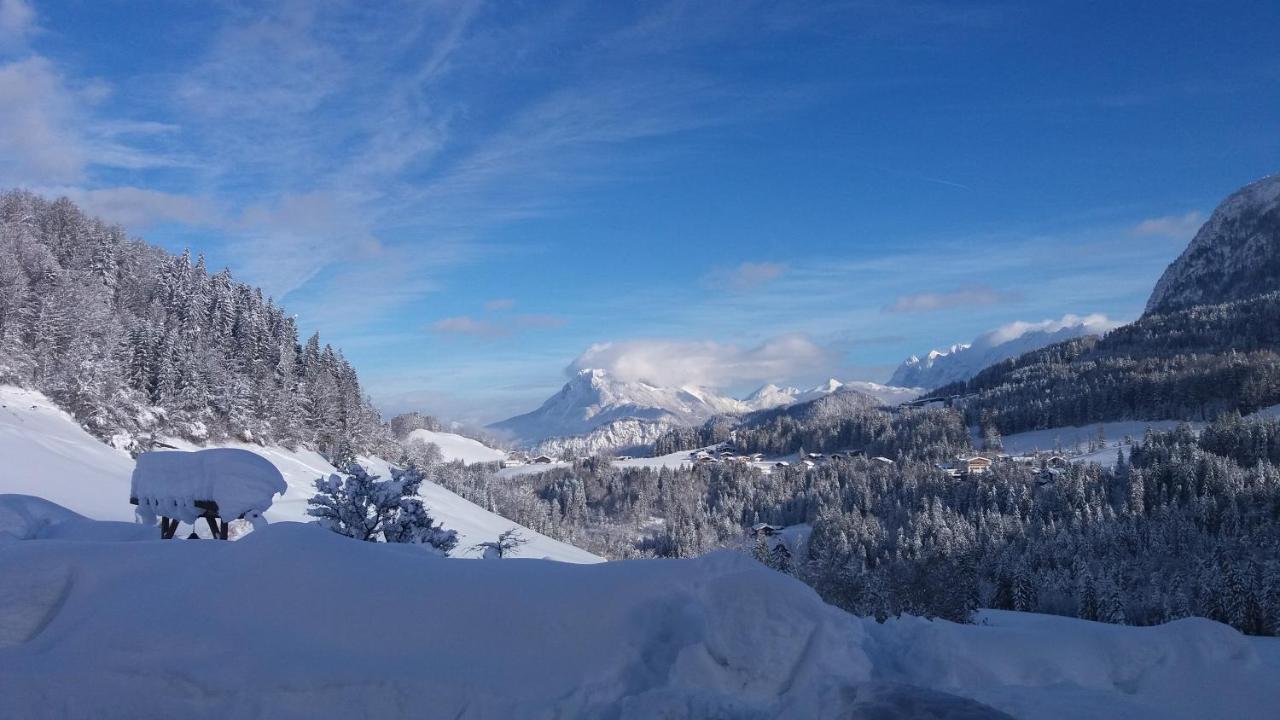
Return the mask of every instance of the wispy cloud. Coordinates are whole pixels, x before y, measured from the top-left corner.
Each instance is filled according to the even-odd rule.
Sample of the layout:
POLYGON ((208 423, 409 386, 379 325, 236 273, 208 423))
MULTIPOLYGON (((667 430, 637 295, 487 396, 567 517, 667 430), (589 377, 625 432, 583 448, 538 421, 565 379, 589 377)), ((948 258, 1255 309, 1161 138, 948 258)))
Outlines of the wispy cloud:
POLYGON ((142 230, 161 222, 176 222, 191 226, 209 226, 220 222, 216 211, 208 199, 129 186, 121 186, 89 190, 73 187, 43 189, 53 194, 65 195, 90 213, 135 230, 142 230))
POLYGON ((1145 219, 1133 226, 1130 232, 1136 236, 1152 236, 1183 240, 1190 239, 1204 222, 1204 218, 1201 212, 1193 210, 1183 214, 1162 216, 1145 219))
POLYGON ((705 278, 706 283, 712 288, 726 288, 740 292, 752 290, 764 286, 783 275, 786 271, 786 265, 772 262, 744 262, 732 268, 719 268, 711 271, 705 278))
POLYGON ((986 284, 944 292, 926 292, 899 296, 892 302, 884 306, 883 311, 891 313, 909 313, 932 312, 951 308, 988 306, 1016 302, 1022 299, 1021 294, 1014 292, 999 292, 986 284))
POLYGON ((470 316, 459 316, 444 318, 433 323, 428 327, 432 332, 444 335, 455 335, 482 338, 498 338, 535 330, 559 328, 566 324, 566 320, 559 316, 543 314, 524 314, 498 320, 489 320, 477 319, 470 316))
POLYGON ((497 311, 503 311, 511 309, 516 305, 515 300, 508 298, 500 298, 487 301, 484 305, 485 309, 492 312, 497 311))

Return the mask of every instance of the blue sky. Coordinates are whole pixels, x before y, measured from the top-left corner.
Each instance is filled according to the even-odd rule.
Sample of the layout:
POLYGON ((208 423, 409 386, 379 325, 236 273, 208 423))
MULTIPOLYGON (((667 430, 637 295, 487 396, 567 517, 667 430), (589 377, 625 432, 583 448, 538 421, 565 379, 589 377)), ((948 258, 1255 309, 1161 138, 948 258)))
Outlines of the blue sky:
POLYGON ((1123 321, 1137 316, 1156 278, 1226 192, 1280 168, 1280 6, 1275 3, 874 3, 642 2, 234 3, 0 0, 0 184, 65 195, 169 249, 189 247, 271 293, 353 360, 370 392, 388 409, 416 408, 470 421, 493 420, 534 406, 563 382, 565 368, 595 359, 676 381, 707 382, 738 392, 765 381, 808 383, 830 377, 883 380, 900 359, 1011 323, 1092 312, 1123 321))

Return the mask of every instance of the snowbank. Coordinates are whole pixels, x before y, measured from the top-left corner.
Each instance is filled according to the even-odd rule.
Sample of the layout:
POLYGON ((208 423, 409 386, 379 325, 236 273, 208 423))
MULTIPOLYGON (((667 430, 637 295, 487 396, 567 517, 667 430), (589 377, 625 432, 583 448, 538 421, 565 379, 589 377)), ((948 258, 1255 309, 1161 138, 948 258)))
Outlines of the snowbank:
POLYGON ((1247 638, 1230 627, 1201 618, 1188 618, 1157 627, 1120 626, 1039 614, 983 610, 974 626, 905 618, 867 627, 872 640, 867 649, 886 681, 926 684, 935 689, 959 693, 1003 710, 1018 718, 1049 720, 1059 718, 1274 718, 1280 703, 1280 657, 1263 658, 1257 650, 1280 651, 1280 638, 1247 638))
POLYGON ((357 717, 539 718, 562 717, 773 717, 785 710, 803 717, 834 717, 859 701, 843 689, 871 675, 858 621, 826 605, 801 584, 764 570, 742 556, 720 555, 696 561, 648 561, 586 566, 536 561, 461 562, 431 557, 417 548, 354 542, 312 526, 283 523, 233 543, 59 543, 36 541, 8 544, 0 555, 0 578, 43 570, 35 589, 0 588, 0 615, 25 619, 0 648, 0 717, 264 717, 277 718, 357 717))
POLYGON ((139 516, 152 523, 158 514, 193 524, 205 511, 196 507, 196 502, 209 501, 216 503, 219 515, 224 521, 245 517, 257 519, 270 508, 274 496, 286 492, 287 486, 279 470, 268 460, 250 451, 234 448, 212 448, 192 452, 162 451, 144 453, 137 458, 131 481, 130 496, 137 499, 139 516))
POLYGON ((1125 718, 1272 718, 1280 696, 1277 640, 1245 638, 1224 625, 1189 619, 1157 628, 1130 628, 1031 614, 987 612, 978 626, 906 618, 879 624, 825 606, 809 588, 737 554, 719 553, 695 560, 652 560, 583 565, 527 560, 461 562, 434 557, 413 546, 359 543, 308 525, 281 522, 235 543, 20 541, 0 545, 0 577, 23 577, 25 582, 0 584, 0 717, 49 718, 218 717, 311 718, 405 717, 492 718, 608 717, 613 718, 917 718, 1125 718))

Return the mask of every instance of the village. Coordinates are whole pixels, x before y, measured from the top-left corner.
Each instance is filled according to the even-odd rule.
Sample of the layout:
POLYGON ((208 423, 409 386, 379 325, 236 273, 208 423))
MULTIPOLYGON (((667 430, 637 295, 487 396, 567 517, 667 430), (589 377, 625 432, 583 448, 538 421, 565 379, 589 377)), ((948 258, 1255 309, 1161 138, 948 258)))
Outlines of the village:
MULTIPOLYGON (((753 465, 769 471, 796 466, 808 469, 839 462, 848 462, 859 458, 889 465, 894 464, 895 460, 882 456, 868 456, 864 450, 857 449, 827 453, 800 451, 787 459, 767 460, 762 453, 748 453, 739 451, 730 441, 717 446, 696 450, 688 454, 688 459, 695 467, 723 464, 753 465)), ((1061 474, 1069 461, 1063 454, 1046 452, 1017 455, 995 452, 984 452, 971 455, 960 455, 950 462, 936 464, 937 469, 954 478, 976 477, 991 471, 997 464, 1009 463, 1038 469, 1042 480, 1052 480, 1061 474)))

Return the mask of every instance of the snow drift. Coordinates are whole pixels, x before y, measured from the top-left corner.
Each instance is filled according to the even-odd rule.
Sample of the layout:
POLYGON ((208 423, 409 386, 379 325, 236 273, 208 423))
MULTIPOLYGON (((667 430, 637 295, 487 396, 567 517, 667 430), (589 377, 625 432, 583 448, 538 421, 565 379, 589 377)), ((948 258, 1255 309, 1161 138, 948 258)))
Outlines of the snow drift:
POLYGON ((235 543, 34 540, 0 543, 0 577, 25 579, 0 585, 0 716, 31 718, 235 717, 612 718, 999 718, 1127 718, 1271 717, 1280 697, 1277 673, 1253 640, 1217 623, 1192 619, 1154 628, 1133 628, 1017 613, 986 613, 978 626, 906 618, 879 625, 827 606, 807 586, 727 551, 695 560, 654 560, 578 565, 531 560, 469 562, 435 557, 417 547, 356 542, 308 525, 281 522, 235 543))

